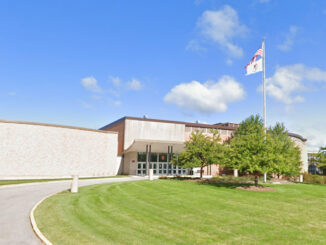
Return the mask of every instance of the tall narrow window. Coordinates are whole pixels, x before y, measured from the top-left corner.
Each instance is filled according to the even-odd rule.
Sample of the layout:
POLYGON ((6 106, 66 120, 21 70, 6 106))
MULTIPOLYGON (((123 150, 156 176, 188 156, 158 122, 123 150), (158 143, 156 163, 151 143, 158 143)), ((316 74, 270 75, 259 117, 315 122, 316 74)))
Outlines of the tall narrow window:
POLYGON ((144 152, 138 152, 138 162, 146 162, 146 153, 144 152))

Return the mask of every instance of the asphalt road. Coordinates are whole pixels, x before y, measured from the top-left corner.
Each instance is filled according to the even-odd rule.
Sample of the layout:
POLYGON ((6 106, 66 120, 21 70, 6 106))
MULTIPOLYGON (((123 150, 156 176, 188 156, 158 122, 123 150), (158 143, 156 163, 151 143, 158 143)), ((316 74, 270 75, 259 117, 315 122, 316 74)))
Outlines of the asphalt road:
MULTIPOLYGON (((33 184, 9 186, 0 187, 0 244, 11 245, 35 245, 33 244, 40 245, 41 243, 34 233, 31 226, 29 216, 30 212, 35 204, 43 198, 54 193, 69 189, 72 181, 54 181, 56 182, 33 183, 33 184)), ((83 180, 79 181, 79 186, 89 185, 102 183, 121 182, 127 181, 144 180, 144 177, 126 177, 122 178, 113 178, 101 179, 83 180)))

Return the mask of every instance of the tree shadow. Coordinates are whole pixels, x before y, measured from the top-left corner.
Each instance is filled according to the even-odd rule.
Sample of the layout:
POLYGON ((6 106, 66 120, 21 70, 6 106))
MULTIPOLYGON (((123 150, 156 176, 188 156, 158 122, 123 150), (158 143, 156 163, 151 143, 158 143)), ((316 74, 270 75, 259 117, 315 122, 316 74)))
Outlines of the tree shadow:
MULTIPOLYGON (((225 188, 234 189, 238 187, 252 186, 254 185, 253 183, 239 182, 225 182, 207 181, 201 181, 203 182, 198 182, 196 183, 202 185, 206 185, 213 186, 219 188, 225 188)), ((258 186, 260 186, 259 184, 258 186)))
POLYGON ((253 186, 254 184, 249 183, 233 182, 216 182, 205 181, 201 182, 197 182, 197 184, 204 185, 208 185, 213 186, 219 188, 223 188, 236 189, 238 187, 243 186, 241 187, 248 186, 253 186))
MULTIPOLYGON (((230 180, 220 179, 221 180, 215 179, 205 179, 186 177, 175 177, 174 180, 190 182, 193 182, 199 185, 208 185, 213 186, 219 188, 227 188, 234 189, 238 187, 241 187, 254 186, 254 183, 250 181, 245 181, 237 180, 239 181, 234 180, 230 180)), ((257 186, 261 186, 263 185, 259 185, 257 186)))

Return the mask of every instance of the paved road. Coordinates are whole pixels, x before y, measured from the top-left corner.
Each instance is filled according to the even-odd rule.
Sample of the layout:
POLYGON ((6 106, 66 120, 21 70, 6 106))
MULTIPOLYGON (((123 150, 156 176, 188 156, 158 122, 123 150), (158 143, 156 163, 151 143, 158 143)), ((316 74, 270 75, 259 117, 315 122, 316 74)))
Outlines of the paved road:
MULTIPOLYGON (((11 245, 33 245, 35 244, 40 245, 41 243, 34 233, 31 226, 29 218, 30 211, 37 202, 48 195, 61 191, 66 190, 70 188, 71 181, 58 181, 54 182, 49 182, 36 184, 32 184, 20 186, 18 185, 14 186, 0 187, 0 244, 11 245)), ((126 181, 143 180, 143 177, 126 177, 122 178, 113 178, 101 179, 83 180, 79 181, 79 186, 91 185, 100 183, 121 182, 126 181)))

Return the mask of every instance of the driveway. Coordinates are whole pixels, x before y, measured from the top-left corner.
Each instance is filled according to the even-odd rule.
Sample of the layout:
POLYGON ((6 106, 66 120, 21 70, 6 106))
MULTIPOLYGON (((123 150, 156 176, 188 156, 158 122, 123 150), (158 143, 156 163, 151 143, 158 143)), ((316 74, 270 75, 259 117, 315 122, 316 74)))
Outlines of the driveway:
MULTIPOLYGON (((70 188, 71 181, 56 181, 54 182, 48 182, 10 186, 0 187, 0 244, 11 245, 23 244, 33 245, 35 244, 40 245, 41 243, 34 233, 31 226, 29 216, 31 210, 35 204, 43 198, 51 194, 65 190, 70 188)), ((83 180, 79 181, 79 186, 83 186, 104 183, 121 182, 128 181, 143 180, 146 178, 140 177, 124 177, 122 178, 115 178, 99 179, 83 180)))

